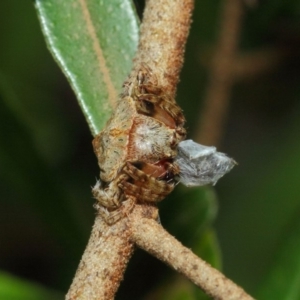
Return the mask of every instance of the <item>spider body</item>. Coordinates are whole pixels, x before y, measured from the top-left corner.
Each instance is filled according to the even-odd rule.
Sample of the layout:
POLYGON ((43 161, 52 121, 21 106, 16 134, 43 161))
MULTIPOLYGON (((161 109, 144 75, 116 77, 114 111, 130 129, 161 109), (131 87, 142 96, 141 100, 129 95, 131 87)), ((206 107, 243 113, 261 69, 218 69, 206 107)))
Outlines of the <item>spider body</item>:
POLYGON ((108 122, 104 130, 97 135, 92 143, 97 157, 100 169, 100 179, 92 190, 94 197, 98 200, 96 207, 108 223, 112 224, 119 220, 123 215, 128 213, 136 202, 156 202, 161 200, 173 190, 179 170, 173 160, 177 153, 177 144, 185 137, 184 118, 180 108, 176 104, 174 100, 163 93, 150 69, 145 66, 125 83, 125 91, 121 98, 113 115, 108 122))

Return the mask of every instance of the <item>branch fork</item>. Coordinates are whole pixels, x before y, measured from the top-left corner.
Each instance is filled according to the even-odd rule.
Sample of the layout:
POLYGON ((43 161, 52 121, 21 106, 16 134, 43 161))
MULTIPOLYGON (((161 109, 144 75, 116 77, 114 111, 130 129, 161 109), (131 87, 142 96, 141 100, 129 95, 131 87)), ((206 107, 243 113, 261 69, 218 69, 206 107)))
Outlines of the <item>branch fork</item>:
MULTIPOLYGON (((123 277, 124 272, 136 245, 153 255, 184 275, 215 299, 253 299, 239 287, 186 248, 158 224, 158 210, 155 205, 143 204, 136 204, 131 214, 112 225, 108 225, 98 214, 92 230, 91 236, 70 288, 66 296, 67 300, 95 300, 103 299, 108 300, 113 299, 123 277)), ((147 0, 140 35, 140 42, 134 62, 132 74, 141 68, 144 63, 151 68, 157 77, 165 92, 171 96, 175 95, 183 60, 184 49, 191 21, 191 15, 194 5, 193 0, 147 0)))

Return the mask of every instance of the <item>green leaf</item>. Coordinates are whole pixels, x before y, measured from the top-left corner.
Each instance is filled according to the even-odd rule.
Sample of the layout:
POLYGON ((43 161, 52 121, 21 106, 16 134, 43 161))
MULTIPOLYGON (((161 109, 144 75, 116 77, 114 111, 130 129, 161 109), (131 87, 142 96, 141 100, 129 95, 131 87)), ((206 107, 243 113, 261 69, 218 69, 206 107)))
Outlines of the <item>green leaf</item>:
POLYGON ((22 280, 12 276, 4 272, 0 272, 0 299, 9 300, 20 300, 18 299, 27 300, 61 300, 65 298, 61 293, 50 290, 36 284, 31 283, 27 281, 22 280))
POLYGON ((266 299, 281 300, 295 300, 300 299, 300 259, 299 255, 300 251, 300 225, 299 218, 297 218, 297 222, 289 233, 285 233, 285 237, 272 265, 271 269, 259 291, 257 298, 262 300, 266 299))
POLYGON ((108 1, 98 0, 72 0, 68 1, 54 0, 36 0, 36 6, 44 34, 52 53, 70 82, 77 96, 80 105, 87 120, 93 135, 97 134, 103 127, 110 115, 121 89, 122 84, 130 70, 133 56, 137 47, 138 39, 138 23, 134 8, 130 0, 112 0, 108 1))

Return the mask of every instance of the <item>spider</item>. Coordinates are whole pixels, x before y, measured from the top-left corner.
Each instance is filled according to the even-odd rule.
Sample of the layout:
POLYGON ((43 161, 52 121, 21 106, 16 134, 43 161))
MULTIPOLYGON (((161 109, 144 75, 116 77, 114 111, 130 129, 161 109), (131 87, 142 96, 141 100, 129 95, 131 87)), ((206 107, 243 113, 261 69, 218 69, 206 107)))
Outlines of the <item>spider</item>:
POLYGON ((124 92, 118 103, 116 110, 108 122, 104 130, 99 133, 93 141, 94 150, 97 157, 100 169, 100 179, 93 188, 92 192, 97 201, 96 207, 108 224, 113 224, 130 212, 136 202, 144 202, 155 203, 161 200, 173 190, 180 170, 173 161, 177 153, 177 145, 185 137, 184 118, 180 108, 176 104, 174 100, 163 92, 150 68, 144 65, 124 85, 124 92))
MULTIPOLYGON (((167 168, 159 177, 154 176, 160 174, 162 167, 158 164, 149 164, 146 167, 147 170, 137 168, 134 164, 127 162, 119 176, 107 186, 100 181, 98 181, 92 191, 94 196, 98 201, 95 205, 96 208, 108 224, 112 225, 130 212, 137 201, 142 202, 155 203, 162 200, 164 198, 173 190, 177 181, 176 177, 179 173, 177 167, 169 164, 167 168), (145 172, 149 172, 151 170, 151 175, 145 172)), ((162 163, 165 164, 164 160, 162 163)))

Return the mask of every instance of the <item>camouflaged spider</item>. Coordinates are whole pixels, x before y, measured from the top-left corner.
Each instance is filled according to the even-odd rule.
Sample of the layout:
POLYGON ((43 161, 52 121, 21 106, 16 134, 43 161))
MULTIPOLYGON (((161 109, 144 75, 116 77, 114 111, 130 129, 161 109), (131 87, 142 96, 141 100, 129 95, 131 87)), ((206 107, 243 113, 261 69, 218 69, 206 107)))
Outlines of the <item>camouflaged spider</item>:
POLYGON ((93 145, 100 169, 100 179, 93 188, 92 192, 97 201, 96 208, 108 224, 113 224, 130 212, 136 202, 148 202, 155 203, 161 200, 173 190, 176 182, 176 177, 179 173, 179 169, 173 161, 177 153, 177 144, 185 138, 184 117, 181 110, 172 98, 164 94, 151 70, 145 64, 124 84, 124 92, 113 115, 108 122, 104 130, 97 135, 93 141, 93 145))

